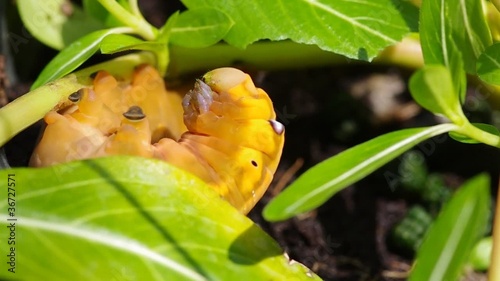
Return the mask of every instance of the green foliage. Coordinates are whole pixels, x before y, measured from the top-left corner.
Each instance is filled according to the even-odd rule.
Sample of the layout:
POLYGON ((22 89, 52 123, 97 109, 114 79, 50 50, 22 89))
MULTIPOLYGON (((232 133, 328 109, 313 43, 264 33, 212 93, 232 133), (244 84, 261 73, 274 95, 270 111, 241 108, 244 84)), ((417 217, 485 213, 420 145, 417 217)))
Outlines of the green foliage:
POLYGON ((421 247, 418 252, 416 262, 410 276, 409 280, 427 280, 431 281, 452 280, 458 280, 462 271, 462 267, 466 262, 472 249, 477 241, 485 234, 488 216, 490 209, 489 176, 482 174, 466 182, 462 186, 445 206, 431 227, 421 247))
POLYGON ((488 83, 496 85, 500 85, 500 43, 496 43, 487 48, 484 53, 482 53, 478 60, 477 67, 477 73, 480 78, 484 81, 488 83))
MULTIPOLYGON (((91 32, 104 28, 103 24, 92 18, 91 14, 85 13, 79 8, 64 0, 41 1, 37 0, 18 0, 17 3, 21 17, 25 26, 34 37, 43 43, 55 49, 62 49, 79 38, 91 32)), ((87 2, 96 2, 94 0, 87 2)))
POLYGON ((282 1, 268 1, 264 0, 254 1, 183 0, 182 2, 190 9, 202 7, 219 9, 231 17, 234 25, 224 38, 229 44, 242 48, 260 39, 282 40, 287 39, 306 44, 314 44, 325 50, 362 60, 370 60, 377 55, 380 50, 399 41, 413 29, 415 31, 417 20, 417 9, 404 1, 397 0, 358 1, 345 2, 341 1, 300 1, 296 0, 282 1))
POLYGON ((109 29, 107 30, 103 30, 95 31, 84 36, 71 43, 71 44, 62 51, 45 67, 31 87, 32 90, 37 88, 46 83, 54 80, 70 73, 82 64, 93 55, 100 48, 100 44, 105 37, 118 31, 117 29, 109 29))
POLYGON ((455 123, 461 123, 465 118, 460 105, 458 96, 455 90, 452 79, 451 74, 445 66, 439 65, 426 65, 415 73, 411 78, 409 84, 410 91, 415 101, 428 110, 437 114, 443 114, 455 123))
MULTIPOLYGON (((158 42, 165 45, 164 49, 146 47, 142 44, 128 44, 126 50, 149 50, 157 54, 159 69, 165 74, 168 63, 168 43, 193 48, 201 48, 213 45, 223 40, 232 45, 242 48, 253 42, 264 39, 279 40, 290 39, 296 42, 316 45, 323 49, 357 59, 370 60, 377 55, 380 50, 399 41, 411 31, 416 30, 418 10, 404 1, 380 0, 372 2, 352 2, 347 6, 342 3, 322 3, 314 1, 288 1, 284 2, 262 1, 208 1, 190 0, 182 1, 189 9, 182 13, 171 27, 171 35, 166 42, 157 29, 148 24, 139 12, 135 1, 126 1, 104 0, 92 1, 84 0, 83 5, 87 21, 97 23, 94 25, 85 24, 73 17, 66 17, 64 25, 87 26, 90 31, 97 30, 95 26, 115 30, 111 33, 126 33, 141 37, 147 41, 158 42), (379 19, 384 15, 384 20, 379 19)), ((106 42, 105 50, 109 53, 113 50, 120 52, 124 48, 110 48, 109 41, 103 38, 110 34, 103 30, 90 37, 86 28, 75 34, 82 37, 73 37, 57 44, 58 50, 68 46, 73 52, 63 50, 42 73, 34 86, 38 86, 61 77, 75 69, 101 48, 102 42, 106 42), (74 56, 75 51, 80 51, 86 55, 74 56), (67 61, 72 61, 63 65, 67 61)), ((28 15, 35 9, 45 8, 43 2, 37 1, 23 0, 19 6, 21 14, 28 15)), ((41 42, 54 42, 53 35, 35 28, 29 28, 41 42)), ((44 9, 46 17, 53 18, 61 16, 61 9, 44 9)), ((71 8, 81 12, 78 8, 66 2, 71 8)), ((57 30, 57 24, 53 23, 52 29, 57 30)), ((56 4, 61 4, 62 0, 58 0, 56 4)), ((29 22, 27 16, 23 20, 29 22)))
POLYGON ((233 23, 230 17, 229 17, 224 13, 216 9, 210 8, 194 8, 181 13, 174 27, 171 32, 171 43, 180 46, 192 48, 201 48, 210 46, 222 40, 232 27, 233 23))
MULTIPOLYGON (((410 32, 417 31, 418 10, 404 0, 376 0, 343 2, 339 1, 287 1, 183 0, 188 10, 172 15, 162 28, 156 29, 146 22, 139 11, 135 0, 83 0, 83 11, 73 5, 73 16, 66 15, 60 8, 61 0, 56 0, 47 5, 44 1, 18 0, 20 13, 28 29, 37 39, 57 49, 65 47, 42 72, 32 88, 38 87, 72 72, 96 52, 108 54, 125 51, 148 51, 155 55, 157 66, 164 75, 167 71, 171 45, 198 48, 214 46, 219 40, 242 49, 259 40, 289 40, 300 43, 315 45, 324 50, 361 60, 371 60, 384 48, 399 41, 410 32), (31 21, 33 15, 51 19, 42 24, 31 21)), ((306 172, 264 209, 264 216, 270 220, 282 220, 317 207, 339 191, 364 177, 417 144, 436 135, 448 132, 456 140, 467 143, 482 143, 500 148, 500 135, 497 128, 488 124, 471 124, 460 108, 466 99, 466 74, 477 75, 485 82, 499 85, 499 47, 494 45, 482 9, 483 1, 469 0, 456 0, 444 1, 422 0, 418 30, 426 66, 414 74, 409 85, 413 97, 420 105, 433 113, 445 116, 452 122, 431 127, 409 129, 392 132, 351 148, 317 165, 306 172)), ((438 219, 418 255, 418 261, 411 280, 452 280, 458 277, 466 257, 481 231, 489 201, 486 193, 487 179, 482 175, 469 182, 454 196, 438 219), (475 227, 463 227, 468 223, 475 227)), ((38 215, 52 223, 51 218, 61 219, 65 228, 72 227, 70 217, 78 215, 79 210, 73 210, 70 205, 61 203, 61 209, 69 209, 68 218, 65 213, 44 214, 52 207, 41 202, 33 202, 33 207, 38 209, 26 214, 29 222, 39 222, 38 215)), ((28 229, 27 233, 49 250, 52 244, 45 237, 60 237, 50 231, 28 229)), ((277 51, 270 47, 255 54, 262 60, 273 60, 275 53, 301 53, 290 49, 277 51)), ((26 125, 25 121, 15 128, 0 123, 1 140, 6 140, 26 125)), ((216 60, 225 62, 225 52, 213 52, 209 49, 200 49, 196 58, 216 55, 216 60)), ((157 265, 136 256, 137 267, 146 272, 157 265)), ((423 197, 431 201, 444 195, 427 189, 423 197)), ((437 187, 443 185, 438 177, 425 180, 425 186, 437 187)), ((104 189, 110 197, 116 198, 109 183, 117 179, 103 177, 108 183, 104 189)), ((176 199, 187 203, 187 209, 203 216, 186 198, 176 199)), ((134 200, 143 200, 135 188, 125 184, 130 192, 135 192, 134 200)), ((90 161, 74 164, 75 169, 83 170, 90 161)), ((117 248, 107 247, 105 255, 116 254, 117 248)), ((2 109, 3 113, 15 111, 15 105, 2 109)), ((129 180, 142 178, 138 173, 132 173, 129 180)), ((106 193, 97 193, 92 195, 111 204, 101 196, 106 193)), ((203 255, 195 249, 185 249, 196 253, 196 258, 203 255)), ((44 110, 55 101, 42 104, 44 110)), ((110 171, 111 175, 122 176, 118 171, 110 171)), ((62 256, 61 251, 55 251, 53 256, 62 256)), ((76 264, 68 259, 69 267, 76 264)), ((231 212, 220 217, 233 216, 231 212)), ((68 237, 60 241, 69 243, 68 237)), ((103 176, 94 175, 97 181, 103 176)), ((78 235, 70 239, 82 239, 78 235)), ((164 223, 161 228, 171 227, 164 223)), ((38 114, 43 110, 32 110, 38 114)))
POLYGON ((274 221, 286 219, 298 214, 314 209, 322 204, 337 192, 369 174, 403 153, 418 143, 432 137, 454 129, 454 124, 444 124, 431 127, 417 128, 396 131, 378 137, 344 151, 337 155, 318 164, 304 173, 285 190, 265 207, 263 215, 266 219, 274 221))
MULTIPOLYGON (((263 231, 226 202, 212 189, 196 178, 161 161, 121 156, 76 162, 40 169, 20 168, 0 171, 0 176, 5 179, 13 178, 17 208, 9 209, 16 223, 16 255, 21 265, 14 275, 20 280, 251 280, 321 280, 299 263, 291 263, 277 244, 263 231)), ((3 211, 8 209, 7 191, 0 194, 0 205, 3 211)), ((4 212, 0 215, 3 230, 9 225, 9 215, 4 212)), ((10 279, 13 275, 8 270, 1 270, 0 279, 10 279)), ((8 247, 2 247, 0 253, 4 258, 8 253, 8 247)), ((8 231, 1 231, 2 241, 7 241, 8 231)))

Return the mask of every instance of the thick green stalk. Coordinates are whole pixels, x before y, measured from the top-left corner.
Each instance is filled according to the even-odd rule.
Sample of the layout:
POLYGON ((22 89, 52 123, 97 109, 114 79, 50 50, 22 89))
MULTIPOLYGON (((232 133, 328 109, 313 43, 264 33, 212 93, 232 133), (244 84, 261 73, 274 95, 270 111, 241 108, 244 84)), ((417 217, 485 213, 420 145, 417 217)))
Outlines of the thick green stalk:
POLYGON ((123 77, 128 77, 132 72, 134 67, 142 63, 156 64, 154 56, 148 52, 143 52, 120 57, 116 59, 89 67, 49 83, 34 90, 22 96, 0 109, 0 146, 2 146, 9 140, 27 127, 41 119, 47 113, 51 110, 60 108, 68 103, 68 96, 81 88, 90 86, 92 82, 90 75, 95 72, 101 70, 105 70, 115 75, 123 77))
MULTIPOLYGON (((197 71, 204 71, 218 67, 239 64, 268 70, 302 68, 324 66, 335 64, 342 64, 363 63, 363 62, 347 58, 343 56, 322 50, 316 46, 312 45, 299 44, 291 41, 279 41, 275 42, 257 42, 248 46, 245 50, 225 44, 218 44, 202 49, 194 49, 171 46, 170 50, 171 56, 169 67, 170 75, 174 76, 197 71)), ((401 42, 384 50, 374 61, 379 64, 395 64, 411 68, 418 68, 424 65, 418 40, 412 39, 406 39, 401 42)))

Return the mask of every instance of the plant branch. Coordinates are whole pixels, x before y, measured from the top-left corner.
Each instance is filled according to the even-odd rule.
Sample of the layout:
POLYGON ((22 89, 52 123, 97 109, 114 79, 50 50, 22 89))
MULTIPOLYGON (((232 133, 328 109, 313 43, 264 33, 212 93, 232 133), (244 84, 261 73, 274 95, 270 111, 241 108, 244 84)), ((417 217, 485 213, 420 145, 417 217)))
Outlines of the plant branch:
POLYGON ((156 38, 157 34, 157 30, 147 22, 142 17, 137 17, 128 11, 117 2, 114 0, 98 0, 107 10, 121 22, 126 26, 133 28, 137 34, 141 35, 144 39, 152 41, 156 38))
POLYGON ((7 141, 27 127, 44 117, 45 114, 52 110, 57 110, 64 107, 68 104, 68 96, 83 87, 89 87, 92 83, 91 74, 100 70, 105 70, 117 76, 126 77, 130 76, 135 66, 142 63, 155 64, 154 56, 148 52, 143 52, 120 57, 116 59, 98 64, 76 72, 42 86, 22 96, 0 109, 0 146, 3 146, 7 141))

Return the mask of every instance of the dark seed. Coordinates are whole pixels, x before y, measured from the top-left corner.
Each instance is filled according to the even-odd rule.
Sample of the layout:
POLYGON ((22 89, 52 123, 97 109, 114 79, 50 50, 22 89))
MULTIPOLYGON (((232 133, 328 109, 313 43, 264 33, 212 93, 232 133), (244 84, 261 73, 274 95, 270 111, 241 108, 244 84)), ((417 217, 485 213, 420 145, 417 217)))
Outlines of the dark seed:
POLYGON ((251 163, 254 167, 257 167, 258 165, 256 161, 252 160, 251 163))

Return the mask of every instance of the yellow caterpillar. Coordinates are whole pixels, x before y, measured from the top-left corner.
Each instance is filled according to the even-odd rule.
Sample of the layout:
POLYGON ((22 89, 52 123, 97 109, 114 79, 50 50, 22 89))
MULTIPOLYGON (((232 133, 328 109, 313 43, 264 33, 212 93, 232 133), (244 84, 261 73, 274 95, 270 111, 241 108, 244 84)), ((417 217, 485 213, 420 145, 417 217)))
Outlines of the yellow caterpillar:
POLYGON ((144 65, 136 68, 130 83, 121 81, 101 70, 94 79, 93 87, 82 89, 69 96, 74 105, 60 113, 51 111, 44 118, 47 124, 45 131, 31 158, 31 166, 45 166, 80 159, 121 154, 159 158, 194 174, 212 186, 224 198, 243 213, 247 213, 262 196, 269 185, 279 162, 284 142, 284 126, 278 122, 270 99, 263 90, 255 87, 249 75, 233 68, 222 68, 211 71, 204 75, 185 96, 182 101, 177 93, 166 91, 164 81, 152 66, 144 65))

